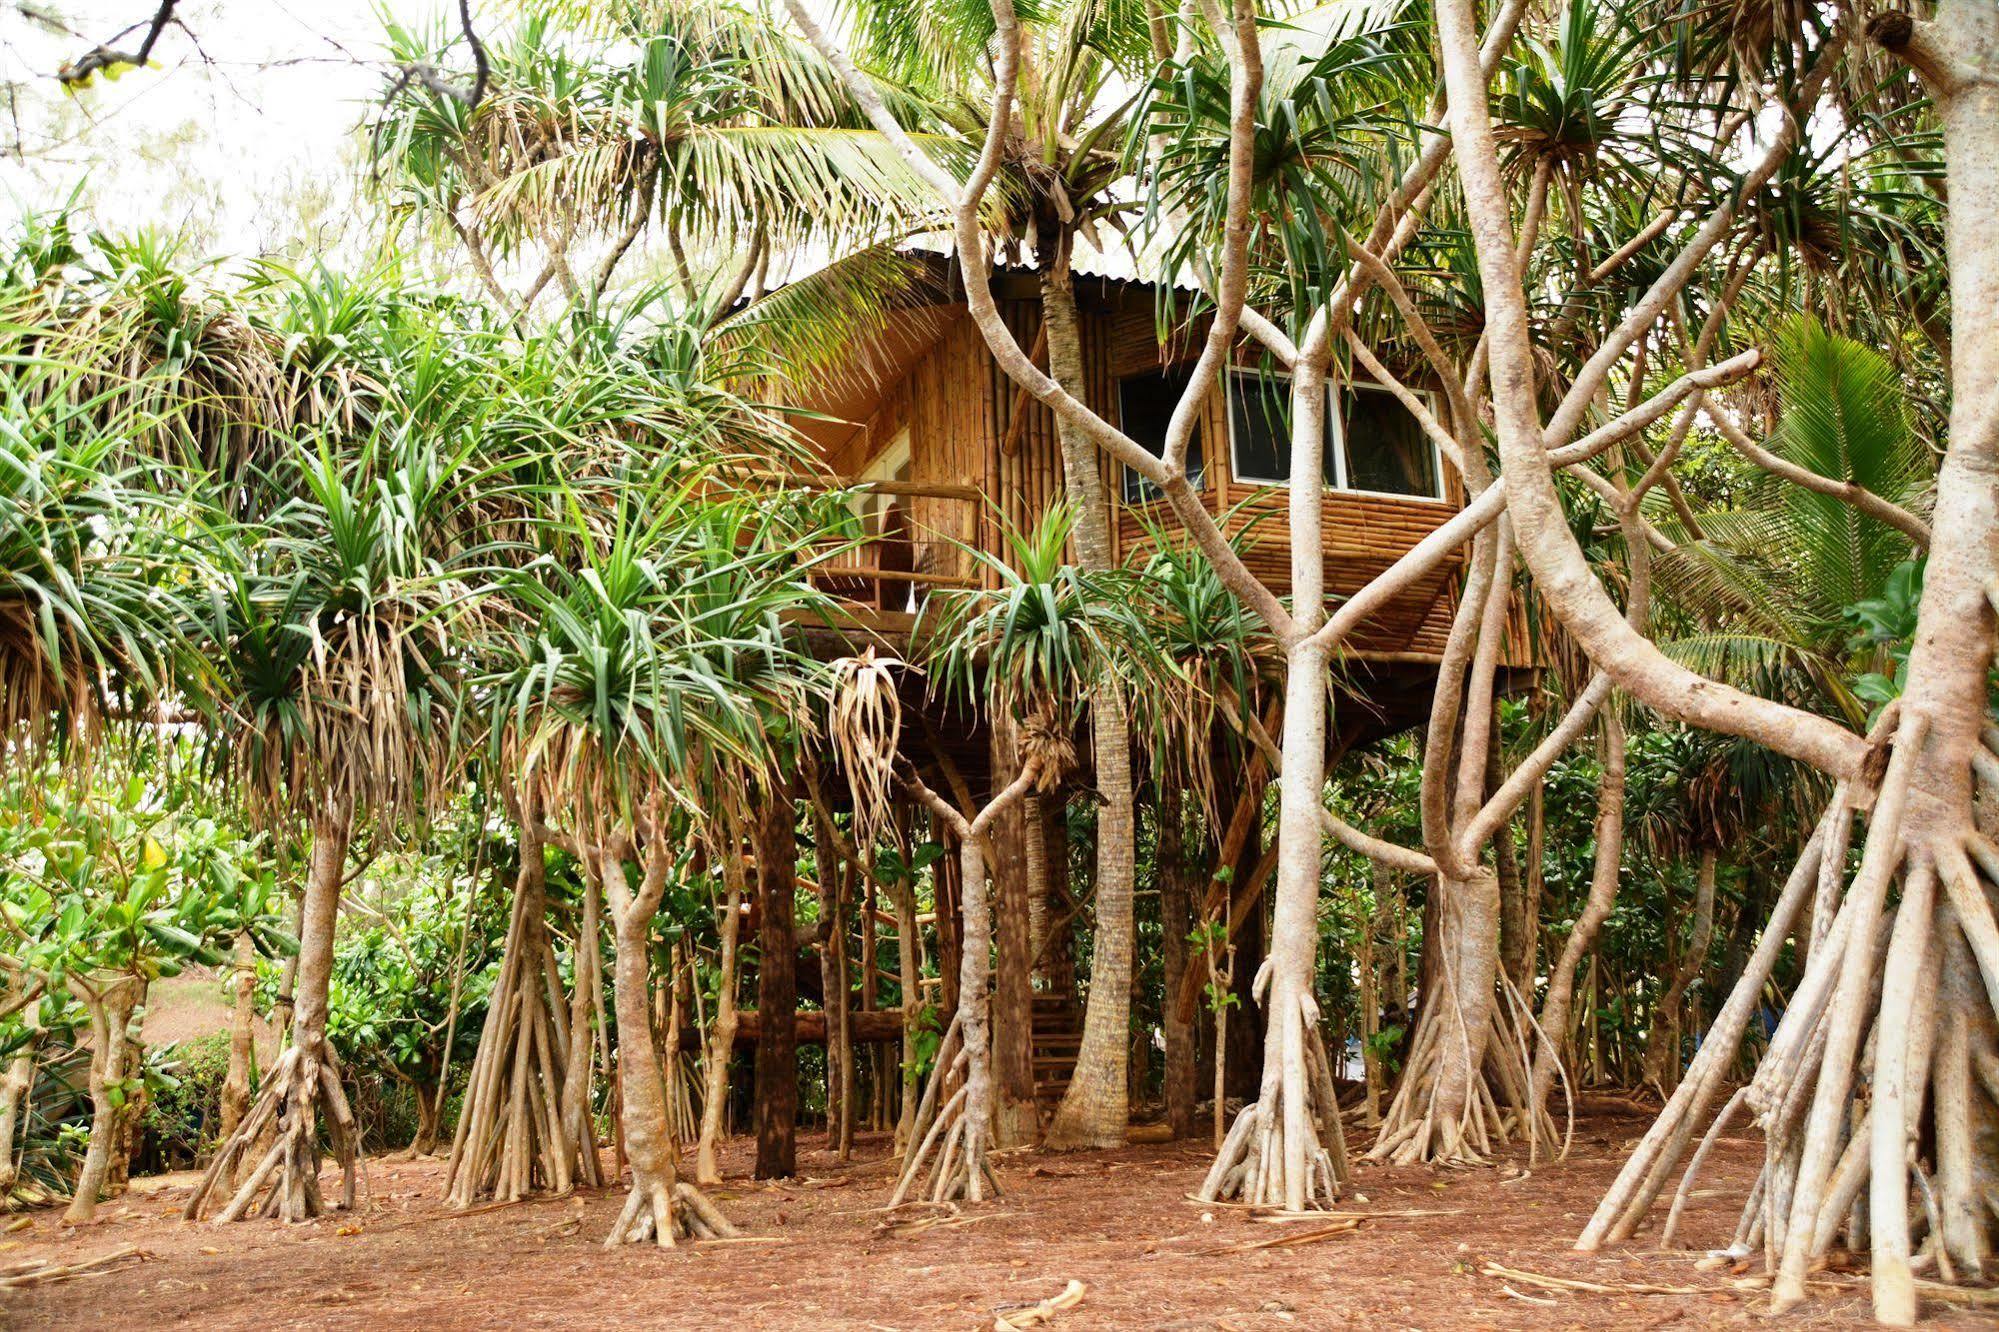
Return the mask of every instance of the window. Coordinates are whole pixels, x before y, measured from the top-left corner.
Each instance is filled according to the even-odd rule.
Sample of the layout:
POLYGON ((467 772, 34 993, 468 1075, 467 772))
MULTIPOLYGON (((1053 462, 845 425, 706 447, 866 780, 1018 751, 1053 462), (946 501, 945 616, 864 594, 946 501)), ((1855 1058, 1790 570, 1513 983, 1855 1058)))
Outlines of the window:
MULTIPOLYGON (((1289 483, 1291 472, 1289 376, 1238 370, 1229 372, 1228 383, 1232 471, 1237 480, 1257 484, 1281 485, 1289 483)), ((1337 456, 1330 412, 1323 461, 1326 485, 1338 486, 1337 456)))
POLYGON ((1345 488, 1430 499, 1442 497, 1436 447, 1414 415, 1387 389, 1370 385, 1355 385, 1343 394, 1345 408, 1343 429, 1345 488))
MULTIPOLYGON (((1325 484, 1331 488, 1433 499, 1442 498, 1441 471, 1437 449, 1413 414, 1387 390, 1375 385, 1350 385, 1339 389, 1328 413, 1324 459, 1325 484)), ((1228 375, 1231 457, 1235 479, 1249 484, 1287 485, 1290 478, 1290 382, 1284 375, 1237 370, 1228 375)))
MULTIPOLYGON (((1124 433, 1156 456, 1162 454, 1171 417, 1186 390, 1191 372, 1189 368, 1174 366, 1124 377, 1117 382, 1120 426, 1124 433)), ((1123 500, 1130 504, 1153 502, 1162 497, 1159 488, 1135 471, 1121 467, 1123 500)), ((1201 432, 1197 423, 1187 451, 1188 483, 1198 490, 1203 483, 1204 461, 1201 432)))

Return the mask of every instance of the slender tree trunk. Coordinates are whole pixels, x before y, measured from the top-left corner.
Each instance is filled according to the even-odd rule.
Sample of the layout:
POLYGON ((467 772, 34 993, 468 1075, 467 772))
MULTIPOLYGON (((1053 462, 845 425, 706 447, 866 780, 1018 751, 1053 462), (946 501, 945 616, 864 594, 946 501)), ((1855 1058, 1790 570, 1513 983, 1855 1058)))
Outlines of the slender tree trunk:
POLYGON ((88 1082, 92 1116, 86 1152, 63 1223, 70 1226, 87 1225, 95 1219, 95 1210, 110 1178, 117 1139, 125 1129, 120 1099, 113 1093, 129 1074, 127 1028, 131 1017, 135 979, 116 978, 99 985, 73 987, 88 1012, 91 1041, 88 1082))
POLYGON ((818 890, 819 932, 818 955, 822 1008, 826 1018, 824 1065, 827 1147, 837 1150, 840 1138, 842 1077, 840 1061, 842 1054, 837 1037, 838 1016, 835 1010, 844 1011, 845 996, 840 993, 836 949, 840 932, 839 915, 839 861, 822 828, 814 839, 814 869, 818 890))
POLYGON ((905 873, 894 882, 892 893, 897 925, 897 945, 902 1035, 899 1066, 901 1087, 895 1143, 898 1155, 912 1150, 915 1144, 911 1142, 919 1100, 920 1077, 917 1047, 922 1009, 915 886, 905 873))
POLYGON ((328 998, 338 912, 353 816, 343 803, 330 801, 314 821, 306 890, 301 907, 296 999, 290 1047, 275 1062, 249 1115, 216 1155, 183 1212, 190 1219, 200 1216, 218 1180, 232 1172, 269 1126, 275 1128, 275 1141, 261 1154, 216 1220, 240 1220, 267 1189, 266 1211, 286 1220, 303 1220, 325 1211, 317 1181, 320 1158, 320 1111, 327 1110, 326 1134, 343 1169, 341 1208, 353 1208, 358 1177, 358 1127, 341 1084, 339 1062, 326 1037, 328 998))
POLYGON ((737 992, 739 987, 741 922, 748 880, 743 859, 742 837, 733 814, 724 811, 728 845, 721 859, 725 888, 725 903, 720 929, 716 1010, 708 1030, 696 1171, 697 1182, 705 1187, 721 1183, 717 1154, 728 1097, 728 1076, 738 1024, 737 992))
POLYGON ((1190 1138, 1196 1130, 1196 1027, 1191 1014, 1183 1016, 1175 991, 1190 962, 1189 937, 1193 930, 1193 902, 1192 863, 1186 849, 1185 814, 1178 790, 1165 792, 1157 809, 1161 940, 1161 968, 1164 979, 1161 1007, 1164 1054, 1163 1088, 1167 1122, 1175 1138, 1190 1138))
POLYGON ((1266 1005, 1263 1073, 1257 1101, 1239 1116, 1200 1190, 1203 1199, 1238 1195, 1245 1201, 1297 1210, 1330 1197, 1345 1164, 1333 1165, 1319 1139, 1319 1119, 1337 1114, 1337 1107, 1313 1103, 1331 1083, 1314 1075, 1314 1064, 1325 1061, 1313 991, 1318 934, 1317 909, 1322 862, 1321 815, 1325 772, 1327 704, 1324 649, 1304 638, 1288 650, 1282 757, 1279 778, 1279 847, 1269 953, 1261 982, 1266 1005))
POLYGON ((1565 1041, 1570 1025, 1576 969, 1594 949, 1602 927, 1613 909, 1621 870, 1624 838, 1627 736, 1613 709, 1606 708, 1601 717, 1600 747, 1603 769, 1599 787, 1592 876, 1587 900, 1552 971, 1539 1018, 1542 1039, 1537 1045, 1532 1070, 1530 1093, 1532 1106, 1545 1109, 1561 1063, 1570 1057, 1569 1052, 1549 1044, 1565 1041))
POLYGON ((795 1014, 797 1006, 795 911, 796 816, 789 792, 781 788, 771 793, 760 810, 757 826, 757 882, 760 905, 758 987, 759 1022, 755 1064, 754 1109, 758 1137, 754 1176, 760 1179, 787 1177, 796 1172, 796 1124, 799 1096, 795 1014))
POLYGON ((18 1157, 15 1144, 23 1117, 21 1112, 31 1087, 41 1032, 39 999, 30 1002, 22 1012, 25 1039, 10 1059, 5 1074, 0 1077, 0 1209, 6 1206, 18 1177, 18 1157))
MULTIPOLYGON (((1128 1119, 1128 1063, 1134 939, 1133 911, 1136 870, 1134 796, 1127 706, 1116 687, 1106 682, 1091 691, 1090 715, 1097 794, 1099 798, 1094 948, 1083 1036, 1074 1073, 1048 1131, 1047 1146, 1065 1150, 1122 1146, 1128 1119)), ((1095 445, 1072 425, 1058 416, 1057 429, 1063 455, 1066 494, 1076 522, 1073 536, 1078 564, 1089 570, 1107 570, 1114 564, 1108 509, 1095 445)), ((1079 319, 1067 266, 1045 266, 1041 284, 1051 378, 1078 399, 1088 398, 1079 319)))
POLYGON ((134 991, 124 1011, 125 1035, 123 1065, 131 1082, 126 1088, 123 1103, 118 1109, 117 1127, 113 1135, 110 1166, 105 1187, 106 1196, 119 1197, 128 1189, 132 1161, 140 1149, 144 1119, 151 1097, 140 1074, 144 1068, 145 1048, 139 1029, 143 1026, 142 1014, 149 998, 149 983, 141 976, 134 983, 134 991))
POLYGON ((650 964, 651 912, 633 898, 623 863, 613 854, 594 848, 589 854, 612 910, 614 946, 613 989, 618 1048, 619 1114, 624 1155, 631 1168, 632 1186, 627 1204, 606 1244, 652 1240, 669 1248, 684 1230, 674 1211, 678 1179, 665 1098, 663 1074, 651 1024, 650 964))
POLYGON ((1704 969, 1712 937, 1713 912, 1718 866, 1718 851, 1711 846, 1700 849, 1691 937, 1669 984, 1652 1010, 1640 1081, 1659 1090, 1662 1096, 1671 1092, 1668 1082, 1678 1083, 1679 1045, 1683 1026, 1680 1009, 1687 990, 1704 969))
MULTIPOLYGON (((994 886, 996 947, 992 1009, 995 1110, 993 1144, 1005 1149, 1032 1144, 1039 1132, 1033 1061, 1032 1018, 1033 983, 1032 878, 1028 861, 1029 802, 1015 802, 994 820, 988 837, 994 886)), ((990 727, 991 785, 995 793, 1004 789, 1019 772, 1017 726, 995 711, 990 727)))
MULTIPOLYGON (((233 997, 229 1062, 220 1098, 219 1140, 225 1141, 231 1137, 249 1109, 253 1079, 256 957, 255 943, 248 931, 238 932, 233 945, 232 982, 233 997)), ((226 1183, 234 1185, 233 1175, 226 1183)))
POLYGON ((1528 798, 1526 861, 1522 878, 1519 917, 1505 957, 1508 974, 1524 1002, 1532 1003, 1535 993, 1535 981, 1539 950, 1540 914, 1545 882, 1545 783, 1537 782, 1528 798))

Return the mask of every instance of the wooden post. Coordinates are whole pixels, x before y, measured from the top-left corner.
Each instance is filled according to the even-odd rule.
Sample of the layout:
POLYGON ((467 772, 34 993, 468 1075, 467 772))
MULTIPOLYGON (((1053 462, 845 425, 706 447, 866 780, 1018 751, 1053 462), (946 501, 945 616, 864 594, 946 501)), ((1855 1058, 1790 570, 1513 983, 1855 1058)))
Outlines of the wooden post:
MULTIPOLYGON (((760 905, 758 987, 760 1012, 788 1014, 796 1010, 795 871, 795 807, 788 788, 772 794, 760 812, 757 824, 757 886, 760 905)), ((762 1180, 795 1174, 796 1150, 795 1133, 799 1094, 795 1027, 792 1023, 775 1021, 762 1024, 756 1049, 754 1099, 757 1146, 754 1176, 762 1180)))

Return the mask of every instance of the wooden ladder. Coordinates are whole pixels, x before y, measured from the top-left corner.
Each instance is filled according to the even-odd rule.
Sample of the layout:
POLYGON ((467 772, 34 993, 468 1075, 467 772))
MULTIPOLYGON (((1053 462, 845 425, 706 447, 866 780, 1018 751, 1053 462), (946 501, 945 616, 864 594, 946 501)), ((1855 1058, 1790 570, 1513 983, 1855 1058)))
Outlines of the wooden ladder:
POLYGON ((1032 1057, 1036 1099, 1044 1113, 1052 1113, 1071 1081, 1082 1041, 1082 1015, 1074 995, 1038 993, 1033 996, 1031 1021, 1032 1057))

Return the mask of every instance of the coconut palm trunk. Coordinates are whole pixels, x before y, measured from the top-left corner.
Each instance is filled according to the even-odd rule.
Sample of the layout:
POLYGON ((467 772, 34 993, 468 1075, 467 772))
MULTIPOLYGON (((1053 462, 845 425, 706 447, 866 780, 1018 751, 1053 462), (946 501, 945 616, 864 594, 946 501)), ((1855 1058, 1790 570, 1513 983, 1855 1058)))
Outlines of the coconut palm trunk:
MULTIPOLYGON (((1116 685, 1106 680, 1092 690, 1089 709, 1098 808, 1095 925, 1090 984, 1078 1061, 1046 1136, 1047 1146, 1058 1149, 1108 1148, 1123 1145, 1127 1123, 1130 998, 1134 945, 1133 907, 1136 871, 1134 796, 1128 710, 1116 685)), ((1065 418, 1056 418, 1068 503, 1075 520, 1073 536, 1078 566, 1101 572, 1114 566, 1108 507, 1095 445, 1065 418)), ((1051 378, 1080 400, 1087 396, 1080 329, 1071 276, 1065 263, 1043 268, 1041 288, 1051 378)))

